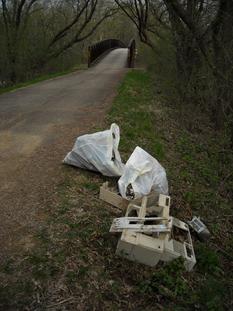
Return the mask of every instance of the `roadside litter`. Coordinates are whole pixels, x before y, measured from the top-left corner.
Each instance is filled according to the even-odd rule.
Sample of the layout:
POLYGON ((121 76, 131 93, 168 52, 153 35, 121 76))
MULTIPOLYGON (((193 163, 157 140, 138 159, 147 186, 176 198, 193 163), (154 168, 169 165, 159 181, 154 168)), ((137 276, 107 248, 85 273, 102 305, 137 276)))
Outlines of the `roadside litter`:
MULTIPOLYGON (((120 140, 120 131, 118 125, 112 124, 110 130, 108 130, 78 137, 71 152, 68 153, 63 162, 81 168, 99 172, 106 176, 120 177, 117 188, 110 188, 108 182, 104 183, 100 188, 100 199, 126 212, 124 217, 114 219, 109 232, 120 232, 121 236, 118 242, 116 253, 120 256, 151 266, 155 266, 160 261, 168 262, 179 257, 183 257, 185 268, 189 271, 191 271, 196 262, 192 241, 188 225, 174 217, 170 216, 170 196, 168 196, 168 183, 165 170, 158 161, 144 150, 137 146, 125 165, 122 162, 118 148, 120 140)), ((205 234, 208 230, 199 219, 195 218, 188 224, 199 234, 205 234)))
POLYGON ((209 239, 211 235, 208 229, 205 224, 201 221, 199 217, 194 216, 192 220, 190 221, 188 221, 189 226, 196 232, 200 240, 205 241, 209 239))
POLYGON ((149 194, 153 190, 159 193, 164 194, 168 194, 168 184, 165 170, 158 161, 140 147, 136 147, 134 151, 127 162, 125 166, 124 172, 118 182, 119 190, 122 197, 126 199, 130 199, 139 198, 149 194))
POLYGON ((78 137, 71 152, 69 152, 63 161, 63 163, 67 164, 81 168, 99 172, 106 176, 121 176, 124 171, 124 165, 121 160, 120 154, 118 150, 120 139, 120 131, 118 125, 112 123, 110 130, 99 132, 93 134, 89 134, 78 137))
MULTIPOLYGON (((129 201, 121 196, 117 187, 109 187, 109 182, 105 182, 100 188, 100 199, 122 210, 125 210, 129 204, 129 201)), ((158 194, 154 192, 152 192, 148 195, 147 196, 148 202, 150 202, 150 204, 153 204, 156 200, 158 198, 158 194)), ((142 201, 142 198, 137 198, 139 199, 134 199, 130 201, 132 203, 140 205, 142 201)))
MULTIPOLYGON (((121 236, 117 244, 116 254, 127 259, 154 267, 160 261, 169 262, 181 256, 184 260, 184 266, 187 271, 191 271, 196 262, 196 260, 191 237, 188 225, 174 217, 170 216, 170 197, 165 195, 152 192, 149 196, 145 196, 140 200, 132 200, 128 205, 126 209, 125 217, 117 218, 113 220, 110 230, 110 232, 121 232, 121 236)), ((110 190, 105 183, 101 188, 100 193, 100 198, 108 203, 112 200, 114 206, 119 208, 125 205, 125 199, 116 199, 116 192, 110 190)))

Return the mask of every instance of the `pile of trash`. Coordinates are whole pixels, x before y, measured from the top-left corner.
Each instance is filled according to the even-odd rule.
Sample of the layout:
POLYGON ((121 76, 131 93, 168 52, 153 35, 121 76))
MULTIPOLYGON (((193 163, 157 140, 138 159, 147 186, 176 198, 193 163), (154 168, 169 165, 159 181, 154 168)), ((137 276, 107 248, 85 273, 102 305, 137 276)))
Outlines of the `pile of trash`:
MULTIPOLYGON (((126 211, 125 217, 114 219, 109 232, 121 232, 121 236, 119 240, 116 253, 131 260, 146 264, 154 267, 160 261, 170 261, 179 257, 183 257, 185 268, 189 271, 192 269, 196 262, 189 226, 185 223, 174 217, 170 216, 170 196, 168 196, 168 183, 165 170, 161 164, 153 157, 143 149, 137 146, 125 164, 123 164, 118 148, 120 141, 120 130, 117 124, 112 124, 110 129, 92 134, 85 135, 78 137, 71 152, 68 153, 63 162, 80 168, 99 172, 106 176, 115 177, 119 177, 118 184, 118 189, 113 189, 109 188, 108 183, 104 183, 100 190, 100 199, 126 211)), ((205 226, 198 218, 194 217, 194 219, 189 223, 190 227, 203 236, 207 236, 209 232, 205 226)))
POLYGON ((119 177, 118 185, 120 193, 123 198, 130 199, 139 198, 149 194, 152 190, 164 194, 168 194, 168 184, 165 170, 157 160, 140 147, 137 146, 125 165, 122 162, 120 154, 118 150, 120 139, 120 130, 117 124, 112 124, 110 129, 105 131, 85 135, 78 137, 71 152, 68 153, 63 162, 63 163, 90 170, 102 173, 104 176, 119 177))

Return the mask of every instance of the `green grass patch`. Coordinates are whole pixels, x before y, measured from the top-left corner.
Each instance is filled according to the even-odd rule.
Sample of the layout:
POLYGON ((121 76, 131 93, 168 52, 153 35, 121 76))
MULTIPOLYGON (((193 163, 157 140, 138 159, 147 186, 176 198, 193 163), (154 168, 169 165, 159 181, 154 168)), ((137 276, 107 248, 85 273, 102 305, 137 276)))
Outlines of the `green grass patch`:
MULTIPOLYGON (((188 220, 193 215, 201 216, 211 231, 213 244, 209 245, 199 243, 194 239, 197 260, 197 264, 193 273, 189 275, 185 274, 179 263, 175 262, 158 270, 148 278, 139 282, 140 291, 147 293, 156 293, 179 303, 175 305, 167 305, 169 310, 192 310, 193 305, 202 310, 222 310, 223 306, 220 297, 224 286, 229 287, 232 281, 232 275, 224 264, 227 257, 220 255, 214 245, 218 245, 228 251, 231 241, 228 232, 231 226, 230 218, 225 218, 224 214, 231 215, 232 177, 228 170, 232 171, 233 160, 232 153, 226 141, 213 130, 205 117, 198 116, 201 121, 197 132, 189 131, 180 119, 179 110, 168 102, 166 97, 158 91, 160 86, 153 82, 158 80, 147 71, 135 70, 129 72, 121 86, 113 107, 110 112, 109 121, 118 123, 121 130, 121 139, 120 148, 127 159, 137 144, 143 148, 160 161, 167 171, 172 201, 172 214, 183 220, 188 220), (224 228, 218 220, 222 215, 227 222, 224 228), (205 301, 204 297, 209 295, 209 300, 205 301)), ((225 294, 230 296, 229 290, 225 294)))
POLYGON ((139 285, 140 291, 145 292, 151 293, 156 292, 170 298, 174 298, 180 300, 184 300, 187 296, 189 292, 189 288, 187 283, 181 277, 184 271, 183 260, 178 259, 162 267, 154 273, 152 275, 149 279, 142 281, 139 285))
POLYGON ((203 273, 216 274, 221 273, 220 262, 219 255, 213 250, 205 245, 201 244, 196 247, 196 248, 196 249, 198 265, 198 270, 203 273))
POLYGON ((128 156, 134 149, 138 145, 156 157, 161 161, 164 157, 164 150, 159 135, 156 131, 155 124, 156 121, 155 116, 155 112, 153 111, 154 101, 154 90, 151 78, 147 72, 141 71, 130 71, 119 89, 119 93, 109 114, 108 122, 115 122, 120 126, 121 132, 121 137, 120 150, 128 156))

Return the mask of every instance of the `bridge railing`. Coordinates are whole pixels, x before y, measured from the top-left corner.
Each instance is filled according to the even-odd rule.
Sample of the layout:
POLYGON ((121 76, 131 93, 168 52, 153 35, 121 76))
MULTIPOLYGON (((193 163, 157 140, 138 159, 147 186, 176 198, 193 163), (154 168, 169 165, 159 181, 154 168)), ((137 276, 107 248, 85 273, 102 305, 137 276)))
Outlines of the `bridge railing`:
POLYGON ((128 66, 129 68, 133 68, 135 64, 136 50, 136 43, 135 39, 133 39, 129 42, 128 49, 129 49, 128 56, 128 66))
POLYGON ((92 45, 88 47, 88 67, 89 67, 102 55, 106 52, 112 49, 119 48, 126 48, 126 46, 122 41, 115 39, 107 39, 92 45))
MULTIPOLYGON (((118 48, 126 48, 126 46, 122 41, 115 39, 108 39, 99 42, 88 47, 88 67, 89 67, 96 62, 95 61, 105 53, 110 50, 118 48)), ((129 42, 128 49, 128 55, 127 64, 129 68, 133 68, 135 64, 136 50, 136 43, 135 39, 133 39, 129 42)))

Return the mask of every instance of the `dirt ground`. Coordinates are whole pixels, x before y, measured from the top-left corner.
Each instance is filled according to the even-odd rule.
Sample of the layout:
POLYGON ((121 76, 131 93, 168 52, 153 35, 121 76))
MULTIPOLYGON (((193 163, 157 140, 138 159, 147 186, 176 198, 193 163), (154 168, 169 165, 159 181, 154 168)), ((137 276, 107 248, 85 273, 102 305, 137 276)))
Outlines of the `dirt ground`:
POLYGON ((17 252, 23 249, 27 250, 33 246, 33 235, 46 215, 43 210, 53 199, 54 189, 59 182, 62 182, 63 178, 62 161, 67 152, 71 149, 76 137, 89 131, 101 122, 109 105, 107 102, 102 105, 96 106, 95 109, 85 109, 86 117, 82 119, 78 127, 76 122, 69 126, 54 126, 53 131, 62 133, 59 138, 55 139, 50 143, 45 143, 36 149, 29 157, 25 158, 12 159, 8 164, 10 168, 10 172, 5 178, 6 181, 1 189, 1 210, 6 212, 6 217, 1 217, 1 240, 0 238, 2 260, 7 257, 13 252, 17 252))

